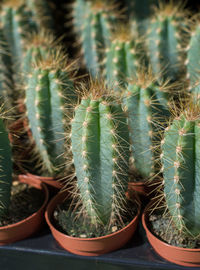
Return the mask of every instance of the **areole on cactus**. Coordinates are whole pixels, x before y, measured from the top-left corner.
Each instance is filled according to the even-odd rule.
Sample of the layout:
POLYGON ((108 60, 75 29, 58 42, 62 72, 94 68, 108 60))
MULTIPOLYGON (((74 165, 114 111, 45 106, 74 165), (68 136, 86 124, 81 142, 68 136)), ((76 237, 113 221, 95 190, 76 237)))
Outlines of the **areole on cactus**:
POLYGON ((161 157, 163 177, 163 183, 164 189, 163 194, 166 202, 166 206, 176 227, 181 233, 196 237, 200 236, 200 217, 199 188, 199 170, 200 164, 199 155, 200 119, 200 108, 198 103, 194 104, 192 100, 183 105, 180 109, 173 110, 174 114, 174 118, 165 130, 164 136, 161 142, 161 146, 162 150, 161 157))
POLYGON ((128 173, 129 147, 129 140, 128 127, 126 121, 126 117, 123 112, 120 104, 106 88, 103 82, 91 82, 89 90, 83 89, 83 93, 81 103, 75 108, 74 117, 72 120, 71 138, 73 158, 75 169, 75 174, 77 178, 77 187, 78 197, 82 204, 84 213, 91 218, 92 224, 108 224, 113 225, 120 216, 119 212, 123 209, 126 202, 126 198, 125 194, 129 180, 128 173))

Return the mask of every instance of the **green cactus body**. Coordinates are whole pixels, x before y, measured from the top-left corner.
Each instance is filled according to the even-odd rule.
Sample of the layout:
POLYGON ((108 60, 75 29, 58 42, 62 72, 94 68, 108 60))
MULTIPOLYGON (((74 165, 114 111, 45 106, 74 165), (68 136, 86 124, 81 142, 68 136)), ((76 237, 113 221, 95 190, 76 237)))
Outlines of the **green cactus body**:
POLYGON ((23 56, 24 47, 27 36, 28 33, 36 31, 37 27, 35 23, 32 19, 32 14, 30 10, 27 10, 27 7, 24 1, 16 1, 16 5, 12 5, 12 1, 4 1, 6 2, 2 5, 0 21, 1 21, 3 32, 7 41, 12 58, 13 63, 17 62, 16 66, 20 63, 23 56))
POLYGON ((164 96, 168 94, 160 92, 159 87, 154 85, 155 84, 143 85, 143 86, 137 83, 129 83, 127 90, 123 94, 123 100, 124 108, 127 113, 128 117, 128 121, 130 129, 130 139, 132 151, 132 160, 137 172, 141 175, 143 179, 147 179, 155 173, 155 159, 156 157, 154 149, 157 143, 155 142, 158 140, 158 136, 156 135, 161 128, 161 123, 163 123, 165 118, 169 117, 169 112, 167 106, 167 100, 164 96))
POLYGON ((54 66, 44 61, 34 68, 25 80, 25 102, 29 124, 36 146, 36 151, 39 155, 42 162, 43 173, 51 175, 58 173, 60 169, 64 164, 64 149, 66 121, 65 122, 67 111, 66 106, 65 106, 67 98, 74 99, 73 93, 73 83, 69 78, 69 74, 67 70, 63 69, 59 66, 54 66))
POLYGON ((187 70, 187 77, 189 80, 190 89, 191 87, 192 89, 194 85, 198 80, 199 82, 199 77, 200 55, 200 50, 199 46, 200 38, 200 24, 198 23, 197 23, 191 34, 190 40, 188 45, 186 49, 187 49, 187 58, 185 62, 187 70))
POLYGON ((200 136, 200 122, 198 117, 192 117, 183 113, 178 117, 174 119, 172 123, 165 131, 164 138, 162 141, 162 152, 161 156, 163 167, 162 169, 164 178, 163 185, 164 183, 164 193, 167 206, 173 221, 177 228, 182 232, 193 235, 195 237, 200 235, 200 208, 199 187, 200 183, 199 170, 200 165, 199 154, 199 150, 200 144, 199 140, 200 136))
POLYGON ((184 63, 185 57, 186 59, 186 54, 183 49, 184 47, 183 36, 184 30, 183 30, 186 25, 185 20, 185 14, 178 10, 179 6, 174 6, 174 7, 169 4, 165 7, 158 9, 155 14, 153 18, 149 21, 149 25, 147 33, 147 44, 146 44, 150 61, 154 74, 161 74, 161 71, 163 71, 163 75, 160 75, 160 79, 171 79, 169 80, 174 81, 182 77, 185 72, 184 63))
POLYGON ((75 116, 72 123, 72 128, 71 137, 73 157, 80 196, 83 206, 94 224, 102 223, 107 224, 115 221, 120 207, 123 207, 123 202, 128 183, 128 176, 126 172, 128 168, 129 151, 128 136, 128 129, 125 116, 124 116, 120 106, 113 103, 109 104, 100 98, 89 97, 82 100, 80 105, 75 110, 75 116))
POLYGON ((110 44, 111 24, 116 19, 114 14, 114 10, 112 7, 112 2, 111 4, 105 1, 95 1, 87 3, 87 9, 85 8, 81 9, 81 5, 78 7, 79 2, 83 4, 80 0, 75 6, 76 8, 73 13, 74 15, 74 20, 75 30, 78 29, 77 33, 81 42, 83 57, 85 61, 86 66, 92 75, 92 76, 96 77, 101 69, 103 58, 104 60, 104 48, 110 44))
POLYGON ((138 45, 136 41, 132 41, 130 35, 130 33, 126 40, 126 38, 123 40, 124 35, 122 33, 122 39, 120 39, 120 34, 119 32, 119 37, 117 37, 107 49, 106 51, 105 64, 105 71, 104 69, 106 79, 109 85, 113 86, 113 82, 115 82, 115 91, 119 91, 120 87, 125 87, 127 84, 127 78, 130 78, 137 77, 137 72, 139 64, 139 58, 138 45), (119 85, 119 87, 116 86, 119 85))
POLYGON ((9 206, 10 200, 10 196, 12 181, 12 153, 10 143, 8 137, 8 133, 5 129, 5 127, 2 118, 0 118, 0 219, 5 215, 9 206))

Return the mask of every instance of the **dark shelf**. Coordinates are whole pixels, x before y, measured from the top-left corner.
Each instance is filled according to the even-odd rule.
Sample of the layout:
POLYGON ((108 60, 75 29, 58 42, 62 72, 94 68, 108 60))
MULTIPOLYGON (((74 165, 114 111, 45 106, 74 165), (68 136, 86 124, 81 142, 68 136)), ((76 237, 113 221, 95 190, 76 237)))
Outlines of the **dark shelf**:
POLYGON ((0 270, 13 270, 17 269, 24 270, 22 269, 31 270, 68 270, 66 269, 83 270, 93 269, 96 270, 115 270, 132 269, 137 270, 142 269, 147 270, 160 269, 158 270, 171 269, 200 269, 200 267, 192 268, 179 266, 168 262, 163 259, 156 254, 147 241, 143 228, 140 224, 138 229, 134 236, 124 248, 114 252, 96 257, 87 257, 74 255, 62 249, 55 241, 47 228, 46 228, 40 233, 28 239, 12 244, 4 246, 0 246, 0 270))

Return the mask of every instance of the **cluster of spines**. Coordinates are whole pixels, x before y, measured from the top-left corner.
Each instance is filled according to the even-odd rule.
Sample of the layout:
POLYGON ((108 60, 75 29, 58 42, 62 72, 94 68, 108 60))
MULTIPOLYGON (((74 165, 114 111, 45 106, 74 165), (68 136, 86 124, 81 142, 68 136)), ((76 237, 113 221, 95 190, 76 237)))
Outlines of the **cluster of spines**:
POLYGON ((42 173, 46 173, 50 175, 58 174, 63 168, 65 160, 64 158, 65 148, 65 134, 67 127, 67 121, 70 111, 67 106, 75 100, 75 94, 73 91, 73 81, 70 77, 72 74, 72 66, 67 64, 66 55, 62 52, 60 46, 52 48, 47 47, 45 53, 38 50, 35 51, 37 52, 34 59, 34 55, 31 62, 28 66, 29 73, 24 75, 25 98, 24 102, 26 109, 26 116, 28 120, 29 126, 32 133, 32 138, 35 145, 34 153, 39 157, 42 173), (31 70, 31 64, 33 68, 31 70))
POLYGON ((81 52, 83 56, 86 66, 91 74, 96 77, 102 69, 102 63, 104 56, 105 49, 110 43, 110 36, 112 28, 113 22, 117 20, 116 9, 116 4, 113 3, 113 1, 102 1, 98 0, 92 1, 83 1, 74 1, 73 16, 73 20, 75 31, 77 34, 81 48, 81 52), (85 5, 83 8, 83 4, 85 5))
POLYGON ((184 67, 184 63, 186 58, 186 54, 185 50, 186 42, 184 37, 186 32, 187 22, 187 14, 182 6, 182 2, 176 5, 175 3, 164 4, 160 3, 159 7, 155 11, 153 16, 149 22, 149 26, 146 35, 146 42, 147 50, 150 62, 153 70, 155 74, 159 74, 161 70, 164 71, 161 79, 169 79, 173 81, 180 79, 184 76, 186 71, 184 67))
POLYGON ((124 110, 126 111, 127 115, 130 132, 130 143, 132 152, 131 163, 135 168, 137 173, 145 180, 146 180, 156 174, 156 163, 160 133, 163 128, 164 123, 169 116, 168 105, 169 100, 167 98, 168 94, 165 92, 167 88, 167 84, 159 85, 156 82, 156 78, 149 72, 151 71, 139 71, 137 79, 129 81, 128 85, 122 96, 123 100, 124 110))
POLYGON ((164 188, 161 194, 165 197, 166 206, 171 216, 173 222, 180 232, 195 237, 199 237, 200 233, 200 224, 199 213, 200 213, 198 189, 200 182, 198 173, 200 164, 199 159, 199 150, 200 114, 199 106, 190 102, 181 109, 169 126, 165 129, 164 136, 161 142, 161 146, 162 152, 160 156, 161 160, 163 177, 163 184, 164 188))
POLYGON ((126 118, 121 108, 121 104, 117 104, 112 100, 108 100, 102 91, 106 86, 96 83, 91 86, 90 91, 85 94, 80 103, 75 109, 74 117, 72 121, 71 137, 73 158, 77 180, 78 197, 82 201, 83 211, 90 217, 93 224, 97 226, 103 223, 113 225, 120 216, 119 212, 125 203, 125 193, 128 183, 128 175, 126 172, 128 168, 129 151, 128 132, 128 128, 126 122, 126 118))
POLYGON ((7 130, 6 130, 4 121, 5 116, 3 112, 1 110, 0 115, 0 219, 2 219, 7 213, 10 202, 10 197, 12 181, 12 172, 13 168, 12 161, 12 151, 9 139, 7 130))

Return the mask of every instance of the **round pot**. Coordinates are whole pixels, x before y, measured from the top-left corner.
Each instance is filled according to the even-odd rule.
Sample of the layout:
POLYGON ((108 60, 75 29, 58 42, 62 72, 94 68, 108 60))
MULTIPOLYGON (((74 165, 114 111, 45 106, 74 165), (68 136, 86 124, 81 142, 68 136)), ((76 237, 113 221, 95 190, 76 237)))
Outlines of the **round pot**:
POLYGON ((128 190, 131 191, 137 192, 139 195, 148 196, 149 192, 148 186, 146 182, 139 181, 137 182, 129 182, 128 185, 128 190))
POLYGON ((42 189, 44 193, 44 201, 42 205, 39 210, 23 220, 13 224, 1 227, 0 228, 0 245, 4 245, 6 244, 15 242, 24 239, 28 237, 34 233, 39 230, 44 223, 44 212, 48 201, 49 195, 46 185, 38 181, 34 181, 34 179, 30 177, 25 177, 27 178, 19 178, 19 181, 30 185, 38 189, 42 189))
POLYGON ((47 177, 35 175, 27 172, 27 173, 23 175, 19 175, 19 178, 24 178, 29 177, 27 178, 32 178, 37 182, 41 183, 41 182, 58 189, 61 189, 63 186, 60 182, 52 177, 47 177))
POLYGON ((193 267, 199 267, 200 265, 200 249, 197 249, 183 248, 170 245, 157 238, 154 234, 152 234, 148 227, 149 226, 148 222, 149 218, 149 209, 152 209, 152 202, 150 202, 146 207, 142 216, 142 223, 144 228, 146 232, 147 237, 151 245, 158 254, 165 259, 176 264, 184 266, 193 267))
POLYGON ((72 237, 65 234, 57 230, 52 223, 52 216, 55 209, 57 205, 61 203, 66 199, 67 199, 68 193, 67 191, 63 191, 56 195, 50 202, 46 210, 45 215, 46 220, 56 241, 65 249, 70 252, 78 255, 91 256, 95 256, 110 252, 114 250, 118 249, 128 242, 129 239, 131 238, 135 231, 137 226, 140 210, 140 206, 138 207, 138 211, 137 215, 127 226, 120 230, 111 234, 105 236, 93 238, 82 238, 72 237))

